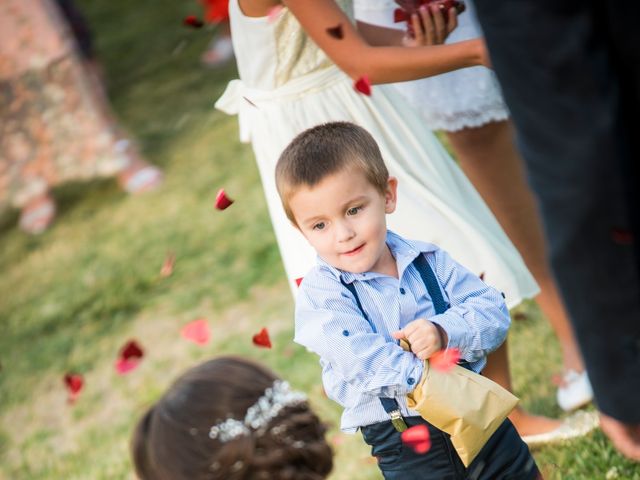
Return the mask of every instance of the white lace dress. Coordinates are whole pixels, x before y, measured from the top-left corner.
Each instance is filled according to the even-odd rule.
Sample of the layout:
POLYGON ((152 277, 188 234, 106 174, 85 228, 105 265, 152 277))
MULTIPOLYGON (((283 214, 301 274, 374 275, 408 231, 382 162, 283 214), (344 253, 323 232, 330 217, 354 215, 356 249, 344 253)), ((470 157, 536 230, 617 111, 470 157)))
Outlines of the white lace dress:
MULTIPOLYGON (((455 131, 470 127, 478 127, 487 123, 507 119, 509 114, 494 72, 486 67, 475 66, 419 80, 394 84, 398 91, 413 105, 419 110, 429 128, 436 130, 455 131)), ((393 23, 393 10, 399 6, 392 0, 355 0, 355 16, 360 21, 389 28, 404 29, 405 23, 393 23)), ((482 32, 475 13, 475 9, 471 0, 465 0, 466 11, 458 16, 458 26, 447 38, 446 43, 454 43, 482 36, 482 32)))
MULTIPOLYGON (((231 0, 229 6, 233 42, 240 78, 231 82, 215 106, 230 114, 238 114, 241 140, 252 144, 265 193, 269 211, 292 290, 296 290, 296 279, 303 277, 315 263, 316 254, 286 217, 275 187, 275 166, 281 152, 297 134, 310 127, 331 121, 350 121, 365 127, 376 139, 391 174, 399 179, 398 208, 388 219, 389 228, 404 236, 438 244, 473 272, 485 274, 485 281, 504 292, 510 307, 537 293, 537 286, 522 259, 474 188, 422 120, 391 86, 375 86, 371 98, 354 91, 351 79, 338 69, 304 32, 294 16, 285 7, 274 19, 247 17, 241 12, 237 0, 231 0)), ((344 0, 337 2, 351 16, 351 3, 344 0)))

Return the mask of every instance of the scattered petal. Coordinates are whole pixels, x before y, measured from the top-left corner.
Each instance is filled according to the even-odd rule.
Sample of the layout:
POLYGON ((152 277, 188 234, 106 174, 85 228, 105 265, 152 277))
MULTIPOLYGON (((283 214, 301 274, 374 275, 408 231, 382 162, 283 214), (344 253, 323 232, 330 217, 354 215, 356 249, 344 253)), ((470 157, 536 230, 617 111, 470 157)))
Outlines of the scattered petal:
POLYGON ((456 348, 452 348, 439 351, 429 358, 429 362, 432 367, 437 370, 443 372, 447 372, 453 368, 457 363, 460 359, 460 351, 456 348))
POLYGON ((518 311, 520 312, 516 312, 513 316, 513 319, 517 321, 523 321, 528 319, 528 317, 526 313, 522 312, 518 311))
POLYGON ((269 336, 269 334, 266 328, 262 328, 262 330, 252 338, 254 345, 261 347, 267 348, 271 348, 272 346, 269 336))
POLYGON ((401 433, 401 438, 402 442, 413 449, 417 454, 424 454, 428 452, 431 447, 431 441, 429 431, 427 425, 421 424, 409 428, 401 433))
POLYGON ((486 272, 481 272, 479 275, 480 280, 484 281, 485 273, 486 272))
POLYGON ((67 373, 64 377, 64 382, 67 388, 69 394, 68 401, 70 403, 74 403, 79 396, 82 389, 84 385, 84 381, 82 375, 73 373, 67 373))
POLYGON ((117 373, 121 374, 125 374, 137 367, 144 355, 143 351, 136 341, 132 340, 128 342, 121 348, 120 353, 115 365, 117 373))
POLYGON ((268 11, 267 18, 268 22, 271 23, 275 22, 284 8, 282 5, 277 5, 273 7, 268 11))
POLYGON ((183 25, 194 28, 199 28, 203 27, 204 23, 203 21, 199 19, 194 15, 189 15, 183 19, 183 25))
POLYGON ((326 31, 330 36, 334 38, 339 40, 343 39, 344 34, 342 25, 341 23, 337 25, 336 26, 327 28, 326 31))
POLYGON ((304 277, 300 277, 300 278, 295 279, 296 285, 299 287, 301 283, 302 282, 304 277))
POLYGON ((372 92, 371 85, 368 76, 364 75, 355 81, 354 86, 355 90, 365 95, 370 96, 372 92))
POLYGON ((203 4, 205 12, 205 20, 209 23, 218 24, 227 21, 229 18, 229 13, 228 8, 229 0, 201 0, 202 5, 203 4))
POLYGON ((209 342, 210 336, 210 331, 209 326, 206 319, 202 318, 193 321, 184 326, 181 331, 182 336, 186 339, 194 342, 199 345, 205 345, 209 342))
POLYGON ((115 368, 117 373, 122 375, 128 373, 138 367, 139 361, 138 359, 128 359, 120 358, 116 361, 115 368))
POLYGON ((169 251, 166 255, 164 262, 161 269, 160 276, 163 278, 169 277, 172 274, 175 262, 175 258, 176 258, 174 253, 169 251))
POLYGON ((634 237, 633 233, 629 230, 624 229, 620 228, 611 228, 611 237, 615 243, 622 245, 632 245, 634 241, 634 237))
POLYGON ((225 189, 220 189, 216 197, 215 207, 220 210, 224 210, 230 206, 234 201, 229 198, 226 194, 224 190, 225 189))

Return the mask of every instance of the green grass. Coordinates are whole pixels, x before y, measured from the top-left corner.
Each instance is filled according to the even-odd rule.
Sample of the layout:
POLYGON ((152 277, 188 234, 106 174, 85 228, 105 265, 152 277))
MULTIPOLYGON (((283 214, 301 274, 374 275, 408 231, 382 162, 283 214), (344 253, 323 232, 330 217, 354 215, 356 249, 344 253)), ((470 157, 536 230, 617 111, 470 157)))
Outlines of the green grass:
MULTIPOLYGON (((238 143, 236 120, 213 110, 213 103, 236 72, 232 66, 214 71, 202 69, 198 60, 212 33, 185 29, 180 23, 184 15, 198 11, 197 2, 100 0, 81 0, 97 36, 97 47, 106 69, 110 97, 122 124, 136 136, 146 157, 165 170, 166 182, 159 191, 138 197, 126 196, 111 179, 65 186, 55 191, 60 213, 52 230, 37 238, 26 237, 15 228, 16 212, 4 213, 0 221, 0 432, 0 479, 108 479, 133 478, 128 452, 128 441, 134 421, 181 371, 212 355, 232 352, 262 361, 312 396, 314 407, 332 427, 329 435, 337 454, 334 479, 379 479, 377 470, 359 436, 344 436, 337 431, 340 409, 322 396, 317 359, 292 342, 292 305, 250 147, 238 143), (113 363, 118 349, 128 338, 137 338, 146 349, 146 357, 135 372, 123 377, 114 374, 113 363), (207 317, 212 328, 212 343, 204 348, 189 344, 178 336, 181 325, 197 317, 207 317), (87 388, 74 406, 67 405, 61 376, 72 369, 85 375, 87 388), (263 326, 268 326, 273 336, 274 350, 255 349, 249 339, 263 326), (222 185, 237 201, 227 212, 213 210, 214 194, 222 185), (158 272, 168 250, 177 254, 176 269, 170 278, 161 279, 158 272)), ((538 413, 558 416, 549 377, 559 366, 558 348, 547 324, 533 305, 524 305, 530 319, 515 325, 510 336, 515 386, 525 406, 538 413)), ((586 479, 605 478, 640 479, 640 469, 617 454, 600 432, 580 441, 535 452, 548 478, 586 479)))

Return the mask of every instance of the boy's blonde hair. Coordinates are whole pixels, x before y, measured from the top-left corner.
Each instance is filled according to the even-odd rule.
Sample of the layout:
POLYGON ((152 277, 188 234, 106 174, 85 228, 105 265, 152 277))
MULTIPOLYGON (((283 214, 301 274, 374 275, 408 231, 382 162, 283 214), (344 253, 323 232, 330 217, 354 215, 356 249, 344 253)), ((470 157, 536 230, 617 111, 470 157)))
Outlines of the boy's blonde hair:
POLYGON ((290 199, 300 186, 314 187, 328 176, 352 167, 357 168, 364 173, 368 181, 383 195, 386 191, 389 174, 374 138, 364 129, 350 122, 331 122, 313 127, 297 135, 281 154, 276 166, 276 186, 287 216, 293 224, 297 225, 289 204, 290 199))

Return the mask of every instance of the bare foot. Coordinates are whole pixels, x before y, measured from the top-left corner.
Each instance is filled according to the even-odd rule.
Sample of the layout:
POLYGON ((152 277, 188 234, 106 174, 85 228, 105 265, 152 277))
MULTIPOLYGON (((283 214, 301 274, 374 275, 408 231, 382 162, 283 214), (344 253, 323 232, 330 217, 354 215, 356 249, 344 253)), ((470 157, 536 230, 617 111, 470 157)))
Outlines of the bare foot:
POLYGON ((563 424, 562 420, 554 419, 542 416, 534 415, 527 412, 517 406, 509 416, 509 418, 520 435, 521 436, 535 435, 549 432, 558 428, 563 424))

